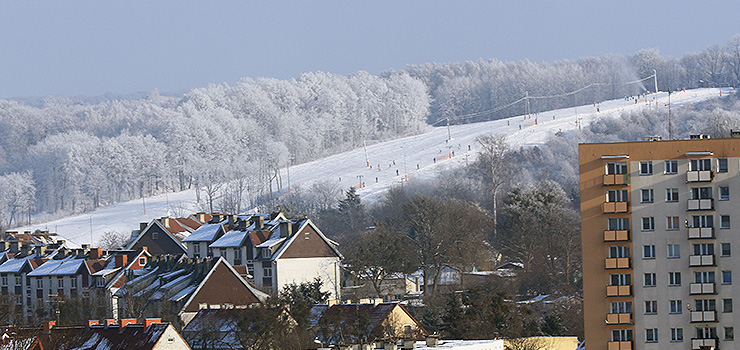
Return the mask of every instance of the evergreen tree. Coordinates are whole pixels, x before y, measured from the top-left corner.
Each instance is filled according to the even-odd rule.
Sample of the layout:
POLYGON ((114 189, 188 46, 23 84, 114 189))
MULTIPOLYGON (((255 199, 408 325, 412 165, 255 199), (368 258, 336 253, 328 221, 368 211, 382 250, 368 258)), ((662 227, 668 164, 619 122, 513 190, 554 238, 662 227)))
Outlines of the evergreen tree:
POLYGON ((352 187, 344 193, 346 198, 339 201, 338 208, 337 210, 340 217, 340 220, 343 224, 343 231, 346 233, 358 233, 366 227, 366 213, 365 208, 361 201, 360 197, 356 192, 355 188, 352 187))

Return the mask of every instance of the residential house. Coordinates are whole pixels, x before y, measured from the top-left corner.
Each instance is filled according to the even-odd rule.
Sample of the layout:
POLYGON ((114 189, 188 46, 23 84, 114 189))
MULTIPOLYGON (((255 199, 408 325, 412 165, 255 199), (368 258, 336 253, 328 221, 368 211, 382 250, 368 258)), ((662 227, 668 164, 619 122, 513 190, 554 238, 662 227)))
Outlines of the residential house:
POLYGON ((219 308, 217 309, 201 309, 181 332, 181 333, 192 349, 227 350, 248 348, 261 340, 262 335, 250 330, 257 329, 268 322, 272 323, 281 317, 286 317, 281 325, 294 325, 295 323, 283 308, 219 308))
POLYGON ((186 244, 188 258, 198 258, 212 256, 209 246, 220 238, 225 234, 224 224, 219 221, 215 222, 211 222, 203 224, 182 241, 186 244))
POLYGON ((141 223, 139 231, 133 231, 131 241, 125 247, 126 250, 140 250, 144 247, 147 247, 150 254, 155 255, 178 255, 187 254, 187 249, 177 234, 189 233, 187 226, 180 225, 177 221, 168 217, 153 220, 148 223, 141 223))

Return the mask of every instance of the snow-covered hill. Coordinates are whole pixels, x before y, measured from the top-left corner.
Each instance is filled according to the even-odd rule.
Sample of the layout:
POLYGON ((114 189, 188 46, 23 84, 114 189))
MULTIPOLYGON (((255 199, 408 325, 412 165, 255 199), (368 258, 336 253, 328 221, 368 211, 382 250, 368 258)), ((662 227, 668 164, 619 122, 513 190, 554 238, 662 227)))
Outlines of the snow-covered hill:
MULTIPOLYGON (((426 133, 375 144, 362 148, 290 167, 290 186, 309 186, 316 181, 326 180, 337 181, 343 189, 365 183, 358 191, 364 201, 375 201, 391 186, 400 184, 405 178, 432 179, 443 169, 462 166, 473 158, 477 150, 475 139, 480 134, 506 134, 512 146, 516 147, 542 144, 552 132, 578 132, 577 119, 584 126, 600 116, 618 115, 623 112, 651 108, 666 108, 668 93, 663 92, 651 95, 639 103, 621 99, 602 102, 599 106, 587 105, 545 112, 526 120, 521 116, 488 122, 450 126, 448 139, 448 127, 435 127, 426 133)), ((112 231, 127 233, 138 227, 138 223, 167 215, 185 215, 199 210, 194 191, 190 190, 121 203, 83 214, 21 228, 17 230, 47 229, 56 232, 74 246, 85 243, 96 244, 105 232, 112 231)), ((671 98, 673 108, 685 104, 700 102, 720 96, 720 89, 697 89, 672 93, 671 98)), ((284 182, 288 178, 287 169, 282 169, 284 182)), ((721 94, 734 93, 730 90, 723 90, 721 94)))

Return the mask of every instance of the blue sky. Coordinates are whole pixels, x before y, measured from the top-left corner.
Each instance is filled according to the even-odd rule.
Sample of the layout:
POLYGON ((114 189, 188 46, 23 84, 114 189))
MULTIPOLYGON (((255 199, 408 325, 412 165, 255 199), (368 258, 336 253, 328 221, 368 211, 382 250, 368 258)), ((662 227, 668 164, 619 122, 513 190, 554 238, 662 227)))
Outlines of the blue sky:
POLYGON ((408 64, 460 61, 494 58, 509 61, 527 59, 537 62, 610 54, 631 54, 642 48, 658 48, 663 55, 681 56, 685 52, 702 50, 713 43, 723 45, 735 34, 740 33, 740 2, 700 1, 445 1, 260 1, 72 1, 51 2, 31 1, 2 1, 0 15, 0 98, 52 95, 72 96, 159 90, 163 92, 180 91, 213 83, 233 83, 244 77, 269 77, 288 79, 309 71, 327 71, 345 75, 362 69, 375 74, 388 69, 402 69, 408 64))

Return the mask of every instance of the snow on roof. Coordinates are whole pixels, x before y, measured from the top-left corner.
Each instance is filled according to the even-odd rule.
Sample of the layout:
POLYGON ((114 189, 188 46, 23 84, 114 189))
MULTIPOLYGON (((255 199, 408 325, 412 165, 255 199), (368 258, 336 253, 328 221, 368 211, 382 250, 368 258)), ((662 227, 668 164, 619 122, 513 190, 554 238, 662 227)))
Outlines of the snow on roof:
POLYGON ((417 341, 416 345, 416 349, 420 350, 449 349, 461 350, 486 349, 504 349, 504 340, 498 339, 493 339, 491 340, 440 340, 438 345, 429 348, 424 341, 417 341))
POLYGON ((0 265, 0 273, 17 273, 29 259, 35 258, 35 253, 30 255, 22 258, 16 258, 10 259, 4 263, 0 265))
POLYGON ((219 223, 214 224, 205 224, 201 226, 190 234, 188 237, 183 240, 184 242, 203 241, 207 241, 209 242, 213 240, 218 231, 223 225, 219 223))
POLYGON ((189 285, 183 289, 175 295, 168 299, 171 301, 178 302, 185 298, 187 296, 197 288, 197 286, 193 285, 189 285))
POLYGON ((271 247, 280 243, 281 243, 286 240, 286 237, 279 237, 279 235, 276 239, 274 236, 272 237, 266 241, 258 245, 257 248, 264 248, 271 247))
POLYGON ((248 230, 245 231, 231 230, 225 234, 213 243, 208 246, 212 248, 217 248, 236 247, 240 246, 249 232, 248 230))
POLYGON ((55 275, 69 275, 76 274, 82 264, 84 263, 85 259, 76 259, 73 255, 64 259, 58 260, 51 259, 46 262, 33 271, 28 274, 29 277, 33 277, 55 275))

